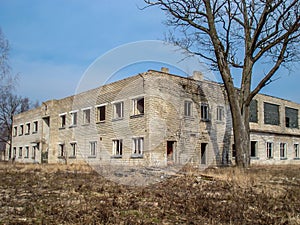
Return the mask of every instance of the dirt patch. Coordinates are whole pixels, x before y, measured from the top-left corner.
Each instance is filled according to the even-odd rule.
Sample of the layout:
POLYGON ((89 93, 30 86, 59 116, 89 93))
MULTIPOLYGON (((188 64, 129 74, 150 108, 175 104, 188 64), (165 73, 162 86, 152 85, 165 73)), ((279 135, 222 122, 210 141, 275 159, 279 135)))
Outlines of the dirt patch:
POLYGON ((107 180, 86 166, 29 165, 0 165, 0 224, 300 224, 300 166, 264 167, 254 167, 243 171, 233 168, 218 168, 202 171, 189 167, 185 167, 178 174, 169 175, 169 178, 149 186, 130 186, 120 185, 107 180))

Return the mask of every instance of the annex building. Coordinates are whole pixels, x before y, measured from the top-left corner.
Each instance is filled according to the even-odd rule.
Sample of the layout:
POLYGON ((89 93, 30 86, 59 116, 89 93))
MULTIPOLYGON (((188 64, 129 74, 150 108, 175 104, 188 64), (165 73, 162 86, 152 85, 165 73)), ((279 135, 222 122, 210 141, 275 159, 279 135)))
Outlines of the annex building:
MULTIPOLYGON (((104 85, 98 88, 58 100, 50 100, 43 103, 40 107, 14 116, 12 146, 6 154, 8 160, 13 159, 17 162, 28 163, 59 163, 74 164, 86 162, 100 164, 163 166, 170 164, 183 164, 188 162, 198 165, 225 165, 234 163, 235 151, 234 145, 230 110, 224 88, 222 84, 204 80, 200 72, 194 72, 194 76, 186 78, 170 74, 166 67, 159 71, 150 70, 125 79, 104 85)), ((251 103, 251 150, 251 164, 285 164, 300 163, 300 157, 299 146, 300 142, 299 115, 300 105, 286 100, 259 94, 251 103)))

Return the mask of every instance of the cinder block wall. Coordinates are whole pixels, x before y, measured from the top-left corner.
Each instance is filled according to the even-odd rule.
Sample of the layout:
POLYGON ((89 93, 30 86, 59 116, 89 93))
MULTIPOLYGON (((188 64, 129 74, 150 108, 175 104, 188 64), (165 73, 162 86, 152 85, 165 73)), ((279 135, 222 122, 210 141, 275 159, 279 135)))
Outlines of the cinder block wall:
POLYGON ((41 107, 37 108, 14 116, 13 122, 12 141, 12 145, 11 154, 7 148, 6 160, 13 159, 19 162, 30 163, 36 163, 34 162, 41 163, 41 157, 42 151, 40 143, 43 141, 42 136, 42 126, 41 111, 41 107), (34 122, 38 122, 37 132, 34 131, 34 122), (37 146, 34 156, 33 152, 33 147, 37 146), (20 147, 22 150, 22 155, 19 155, 20 147), (31 126, 29 132, 28 130, 27 125, 31 126), (25 152, 28 147, 28 156, 25 152), (21 126, 23 126, 23 131, 21 134, 21 126))
MULTIPOLYGON (((169 74, 167 70, 161 71, 150 71, 91 90, 59 100, 52 100, 45 102, 38 108, 14 116, 14 126, 18 128, 18 133, 14 136, 12 145, 16 152, 16 160, 22 162, 41 162, 43 153, 48 152, 48 163, 83 163, 87 162, 96 164, 164 166, 170 163, 184 164, 190 162, 200 166, 227 164, 233 163, 232 152, 233 139, 232 134, 232 126, 230 110, 223 86, 217 83, 203 80, 200 73, 196 73, 194 77, 186 78, 169 74), (133 139, 137 137, 142 137, 144 141, 143 157, 133 157, 133 139), (144 97, 144 115, 133 116, 133 99, 144 97), (114 157, 112 151, 112 144, 115 139, 123 140, 123 152, 122 157, 114 157), (117 102, 123 102, 124 106, 123 112, 124 116, 117 120, 113 118, 113 105, 117 102), (106 105, 105 121, 96 121, 96 107, 100 105, 106 105), (208 120, 202 120, 201 115, 201 103, 208 104, 208 120), (192 111, 190 116, 186 116, 184 112, 185 101, 192 101, 192 111), (90 109, 90 124, 83 124, 83 109, 90 109), (71 112, 77 112, 77 126, 71 126, 71 112), (76 143, 77 147, 76 157, 71 157, 71 143, 76 143), (173 152, 171 162, 167 155, 168 144, 172 143, 173 152), (90 142, 96 142, 96 155, 91 155, 90 142), (222 120, 217 120, 217 112, 220 107, 224 110, 222 120), (64 143, 65 157, 59 157, 59 148, 64 143), (66 116, 66 127, 61 127, 61 115, 66 116), (34 121, 38 121, 38 131, 32 133, 34 121), (28 157, 24 157, 24 150, 27 146, 30 152, 28 157), (38 145, 36 156, 32 157, 33 147, 38 145), (26 135, 26 124, 30 124, 31 131, 26 135), (24 130, 23 135, 19 134, 21 124, 24 130), (23 151, 19 158, 19 152, 20 146, 23 151)), ((300 109, 299 104, 266 95, 257 95, 257 122, 250 123, 251 133, 251 140, 257 142, 257 150, 256 157, 252 158, 252 163, 274 164, 299 163, 295 156, 294 144, 300 144, 300 133, 299 128, 286 128, 285 107, 300 109), (264 123, 264 102, 269 102, 279 106, 280 121, 279 125, 268 125, 264 123), (266 147, 266 142, 274 142, 273 158, 267 158, 266 147), (280 143, 286 143, 287 147, 286 157, 282 160, 279 147, 280 143)))
POLYGON ((205 165, 223 163, 228 157, 223 154, 228 154, 230 149, 231 131, 231 118, 223 87, 217 84, 206 81, 199 81, 171 75, 162 72, 148 71, 146 78, 146 88, 149 98, 151 99, 148 113, 149 121, 149 132, 150 148, 152 152, 152 161, 165 166, 167 162, 167 141, 176 141, 176 148, 174 158, 175 163, 183 164, 189 162, 199 165, 201 161, 201 143, 207 144, 205 165), (207 103, 209 108, 209 121, 201 121, 201 103, 207 103), (192 101, 192 116, 188 117, 184 115, 184 101, 192 101), (218 106, 224 106, 224 117, 223 121, 216 121, 216 111, 218 106))

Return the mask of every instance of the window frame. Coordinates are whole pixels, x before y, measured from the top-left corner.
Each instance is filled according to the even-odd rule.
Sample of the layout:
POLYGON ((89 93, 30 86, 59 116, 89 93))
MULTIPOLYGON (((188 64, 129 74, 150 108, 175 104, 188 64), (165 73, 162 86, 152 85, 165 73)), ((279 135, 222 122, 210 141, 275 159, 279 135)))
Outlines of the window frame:
POLYGON ((300 143, 294 143, 293 146, 295 158, 294 156, 295 159, 300 159, 299 144, 300 143))
POLYGON ((279 126, 281 125, 280 122, 281 117, 280 112, 280 105, 268 102, 264 102, 263 108, 264 120, 264 124, 266 125, 279 126), (273 113, 269 111, 266 111, 266 107, 276 107, 277 111, 276 112, 274 111, 273 113), (275 120, 274 120, 275 113, 278 118, 275 120), (271 118, 272 118, 274 119, 270 119, 271 118))
POLYGON ((60 125, 59 129, 65 129, 67 124, 67 113, 61 113, 63 114, 59 114, 60 120, 60 125))
POLYGON ((279 152, 281 161, 282 160, 288 159, 287 158, 287 143, 283 142, 280 142, 279 147, 280 151, 279 152))
POLYGON ((18 151, 19 155, 18 153, 18 158, 22 158, 23 152, 23 147, 19 147, 19 153, 18 151))
POLYGON ((89 151, 90 149, 89 154, 90 152, 89 158, 96 158, 97 154, 97 141, 90 141, 89 144, 89 151))
POLYGON ((31 126, 30 122, 29 122, 25 124, 25 135, 29 135, 30 133, 31 126))
POLYGON ((70 111, 69 113, 71 118, 70 119, 70 123, 71 121, 70 126, 71 127, 76 127, 78 123, 78 110, 74 110, 76 111, 70 111))
POLYGON ((32 159, 36 159, 36 151, 38 148, 38 146, 37 145, 33 145, 32 148, 32 152, 31 157, 32 159))
POLYGON ((17 152, 17 147, 13 147, 13 152, 12 157, 15 158, 16 158, 17 152))
POLYGON ((20 124, 19 135, 20 136, 22 136, 24 133, 24 125, 22 124, 20 124))
POLYGON ((58 158, 64 158, 66 153, 65 150, 65 143, 59 143, 58 146, 58 158))
POLYGON ((259 117, 258 112, 258 100, 256 99, 252 99, 249 106, 249 122, 254 123, 258 123, 258 118, 259 120, 258 115, 259 117))
POLYGON ((13 129, 13 137, 16 137, 18 134, 18 126, 14 126, 13 129))
POLYGON ((132 116, 140 116, 144 115, 145 109, 145 100, 144 96, 139 96, 141 97, 136 97, 131 100, 132 102, 132 116), (140 112, 139 108, 138 110, 139 105, 139 103, 138 105, 139 101, 140 101, 142 100, 142 112, 140 112))
POLYGON ((77 152, 77 142, 70 142, 71 149, 70 150, 69 158, 76 158, 77 152))
POLYGON ((124 118, 124 101, 116 101, 118 102, 114 102, 112 103, 113 109, 113 120, 120 120, 124 118), (117 110, 118 112, 117 107, 119 104, 120 106, 120 112, 119 113, 118 113, 117 110), (117 115, 119 114, 120 113, 120 115, 117 115))
POLYGON ((193 102, 190 100, 185 100, 184 103, 184 116, 187 117, 193 117, 193 102))
POLYGON ((91 122, 91 109, 93 108, 89 107, 87 108, 82 109, 82 125, 89 125, 91 122))
POLYGON ((95 106, 96 112, 95 111, 96 115, 96 123, 98 123, 105 122, 106 118, 106 109, 107 103, 103 104, 102 104, 95 106), (104 112, 101 112, 101 109, 104 109, 104 112))
POLYGON ((132 153, 131 158, 141 158, 143 157, 144 149, 144 137, 133 137, 132 140, 132 153))
POLYGON ((209 112, 210 112, 209 105, 207 102, 201 102, 200 105, 200 111, 201 121, 207 122, 210 121, 210 117, 209 112))
POLYGON ((286 106, 285 107, 285 127, 288 128, 295 129, 299 129, 298 118, 299 120, 299 111, 298 109, 286 106), (291 112, 293 111, 297 112, 293 115, 296 115, 296 118, 291 117, 291 112), (290 116, 286 115, 289 114, 290 116), (293 119, 295 120, 292 120, 293 119))
POLYGON ((268 159, 273 159, 274 157, 274 143, 272 142, 268 142, 270 141, 266 142, 266 146, 267 156, 268 159))
POLYGON ((38 132, 38 121, 37 120, 33 122, 33 127, 32 132, 33 134, 38 132))
POLYGON ((250 142, 250 157, 253 158, 258 158, 258 141, 253 140, 251 141, 250 142), (255 155, 253 156, 252 154, 252 149, 253 151, 252 146, 253 148, 252 144, 254 143, 254 149, 255 155))
POLYGON ((122 158, 123 154, 123 140, 121 139, 113 139, 112 142, 113 142, 112 149, 112 157, 115 158, 122 158))
POLYGON ((25 146, 24 158, 29 158, 29 146, 25 146))
POLYGON ((216 114, 216 120, 219 122, 224 122, 225 114, 225 107, 220 105, 218 107, 217 105, 216 114))

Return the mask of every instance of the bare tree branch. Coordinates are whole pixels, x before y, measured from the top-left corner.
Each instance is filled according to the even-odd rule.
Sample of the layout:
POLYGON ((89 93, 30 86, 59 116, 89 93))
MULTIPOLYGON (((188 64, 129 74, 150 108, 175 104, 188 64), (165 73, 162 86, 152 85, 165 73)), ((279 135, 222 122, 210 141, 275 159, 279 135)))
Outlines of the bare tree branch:
POLYGON ((144 0, 148 6, 160 6, 168 15, 168 25, 175 28, 176 34, 173 39, 177 44, 194 53, 210 63, 212 67, 217 65, 223 80, 226 90, 232 114, 232 118, 234 130, 234 138, 236 146, 240 149, 236 158, 238 165, 248 165, 250 160, 249 151, 249 107, 251 100, 271 79, 281 66, 286 66, 290 63, 298 60, 299 52, 300 32, 300 4, 299 0, 199 0, 144 0), (269 62, 267 74, 255 74, 256 77, 261 79, 256 87, 252 87, 252 82, 253 70, 257 65, 261 66, 265 62, 269 62), (239 87, 239 94, 234 86, 231 68, 241 68, 241 83, 239 87))
POLYGON ((275 64, 272 68, 264 77, 259 83, 256 87, 249 95, 245 103, 245 104, 249 105, 254 96, 261 90, 272 77, 279 68, 281 64, 284 60, 284 55, 286 52, 288 45, 289 41, 288 37, 286 37, 279 55, 277 60, 275 64))

